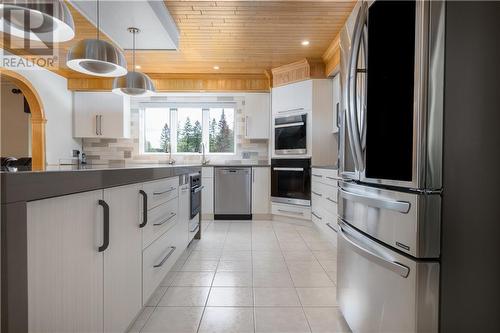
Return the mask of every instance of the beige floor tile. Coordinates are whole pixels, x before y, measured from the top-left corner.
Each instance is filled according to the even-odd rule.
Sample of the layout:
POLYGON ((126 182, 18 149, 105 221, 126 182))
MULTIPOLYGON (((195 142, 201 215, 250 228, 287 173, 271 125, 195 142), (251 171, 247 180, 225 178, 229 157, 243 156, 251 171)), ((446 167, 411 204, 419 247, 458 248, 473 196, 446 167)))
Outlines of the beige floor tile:
POLYGON ((255 306, 287 307, 291 306, 294 307, 301 306, 297 293, 294 288, 254 288, 254 300, 255 306))
POLYGON ((283 255, 284 255, 286 261, 316 261, 316 258, 312 252, 308 250, 300 251, 292 250, 294 251, 283 251, 283 255))
POLYGON ((222 250, 216 249, 212 250, 208 250, 196 251, 198 250, 192 251, 192 252, 188 258, 188 260, 219 260, 222 254, 222 250))
POLYGON ((324 250, 322 251, 312 251, 315 257, 319 260, 337 260, 337 251, 335 250, 324 250))
POLYGON ((330 279, 331 280, 336 284, 337 284, 337 272, 335 271, 330 271, 326 272, 330 279))
POLYGON ((228 250, 223 252, 221 258, 219 259, 223 261, 242 260, 251 260, 252 258, 252 252, 250 251, 232 251, 228 250))
POLYGON ((178 272, 173 282, 172 282, 171 286, 211 286, 213 280, 214 274, 213 272, 178 272))
POLYGON ((217 271, 234 272, 238 272, 251 271, 252 269, 252 261, 250 260, 241 260, 223 261, 221 260, 217 268, 217 271))
POLYGON ((254 260, 253 263, 253 271, 259 271, 272 273, 273 272, 288 272, 288 268, 285 262, 285 261, 279 259, 277 260, 254 260))
POLYGON ((252 272, 246 271, 248 272, 217 272, 214 279, 213 286, 218 287, 252 287, 252 272))
POLYGON ((335 285, 324 271, 301 271, 289 270, 295 287, 331 287, 335 286, 335 285))
POLYGON ((303 307, 328 306, 338 306, 337 302, 336 287, 330 287, 328 288, 296 288, 301 303, 303 307))
POLYGON ((213 307, 207 307, 203 315, 203 316, 198 333, 254 333, 253 308, 213 307))
POLYGON ((141 332, 144 333, 196 333, 203 311, 203 307, 157 307, 151 315, 149 319, 144 326, 141 332))
POLYGON ((240 307, 253 306, 253 292, 252 288, 246 287, 211 287, 210 293, 208 301, 207 306, 227 306, 240 307))
POLYGON ((167 290, 168 287, 159 286, 156 290, 155 290, 145 305, 150 307, 154 307, 158 305, 159 301, 160 301, 167 290))
POLYGON ((290 271, 312 272, 324 272, 324 270, 320 263, 316 261, 297 261, 289 260, 288 262, 287 260, 287 265, 290 271))
POLYGON ((210 260, 189 260, 178 270, 181 271, 216 271, 218 263, 217 259, 216 261, 210 260))
POLYGON ((148 320, 151 315, 154 311, 154 307, 145 306, 147 307, 144 307, 139 315, 133 324, 127 332, 128 333, 139 333, 142 329, 148 320))
POLYGON ((210 289, 210 287, 169 287, 166 292, 163 296, 157 306, 205 306, 210 289))
POLYGON ((275 308, 255 308, 255 313, 256 333, 305 333, 310 332, 309 326, 303 311, 302 307, 294 308, 282 308, 279 307, 275 308))
POLYGON ((338 307, 332 307, 314 308, 308 307, 304 308, 305 314, 313 333, 346 333, 351 332, 349 327, 341 313, 338 307))
POLYGON ((320 262, 320 263, 325 270, 326 271, 328 272, 335 271, 336 273, 337 269, 337 260, 326 260, 322 259, 318 261, 320 262))
POLYGON ((162 286, 167 287, 171 285, 175 278, 177 274, 177 272, 171 271, 167 273, 167 274, 160 284, 160 286, 162 286))
POLYGON ((292 287, 293 285, 292 281, 288 272, 274 272, 258 271, 254 271, 253 277, 253 281, 254 287, 292 287))

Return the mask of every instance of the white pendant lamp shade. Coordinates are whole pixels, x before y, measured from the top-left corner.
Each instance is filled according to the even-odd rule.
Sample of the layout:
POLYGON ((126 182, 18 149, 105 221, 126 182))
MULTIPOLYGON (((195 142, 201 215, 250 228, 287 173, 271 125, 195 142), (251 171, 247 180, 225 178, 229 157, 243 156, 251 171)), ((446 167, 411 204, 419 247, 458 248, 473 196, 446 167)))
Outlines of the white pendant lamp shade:
POLYGON ((46 42, 61 42, 68 41, 74 38, 75 32, 74 22, 70 12, 63 0, 2 0, 0 7, 0 31, 20 38, 46 42))
POLYGON ((69 52, 67 55, 67 66, 75 71, 90 75, 105 77, 116 77, 125 75, 128 72, 126 68, 127 64, 124 56, 122 52, 111 44, 105 41, 97 39, 87 39, 78 42, 69 52))
POLYGON ((146 74, 139 72, 135 72, 135 34, 139 33, 139 29, 132 27, 127 30, 133 34, 133 72, 128 72, 126 76, 120 77, 115 78, 112 91, 117 94, 131 96, 147 96, 152 95, 156 91, 153 83, 151 79, 146 74))
POLYGON ((134 72, 129 72, 124 76, 115 78, 113 85, 113 92, 121 95, 134 96, 147 96, 152 94, 156 91, 153 83, 151 79, 144 73, 138 72, 132 71, 134 72))
POLYGON ((110 43, 99 39, 100 29, 100 25, 99 0, 96 0, 97 24, 96 39, 88 39, 82 40, 72 47, 67 56, 66 66, 78 72, 90 75, 104 77, 118 77, 127 74, 127 64, 124 56, 121 50, 117 48, 110 43))

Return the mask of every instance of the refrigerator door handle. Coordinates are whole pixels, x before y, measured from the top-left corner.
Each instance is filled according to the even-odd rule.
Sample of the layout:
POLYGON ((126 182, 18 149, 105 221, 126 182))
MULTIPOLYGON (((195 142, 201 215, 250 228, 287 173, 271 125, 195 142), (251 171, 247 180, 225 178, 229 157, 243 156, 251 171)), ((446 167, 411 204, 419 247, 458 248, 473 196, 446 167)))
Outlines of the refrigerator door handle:
POLYGON ((364 170, 363 153, 361 142, 361 137, 358 120, 357 107, 357 78, 358 70, 357 66, 359 54, 360 46, 363 41, 364 27, 367 15, 367 5, 364 1, 360 8, 356 21, 353 34, 353 41, 350 54, 348 67, 349 71, 347 78, 347 98, 348 122, 349 138, 353 147, 354 159, 358 163, 356 168, 359 172, 364 170))
POLYGON ((404 278, 407 278, 410 272, 410 268, 397 262, 396 262, 389 258, 384 257, 382 253, 377 253, 359 244, 352 235, 355 231, 351 228, 346 225, 347 224, 339 220, 340 234, 341 236, 354 251, 373 262, 399 275, 404 278))
POLYGON ((357 193, 349 192, 342 188, 339 188, 339 193, 341 198, 357 202, 373 207, 391 210, 406 214, 410 211, 411 206, 410 202, 402 201, 391 200, 380 197, 371 196, 357 193))

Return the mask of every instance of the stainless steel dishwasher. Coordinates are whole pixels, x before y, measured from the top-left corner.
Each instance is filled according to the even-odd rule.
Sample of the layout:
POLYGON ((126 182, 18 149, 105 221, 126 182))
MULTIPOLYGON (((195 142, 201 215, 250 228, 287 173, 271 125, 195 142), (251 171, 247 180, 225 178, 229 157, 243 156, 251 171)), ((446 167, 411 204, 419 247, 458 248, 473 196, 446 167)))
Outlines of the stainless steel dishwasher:
POLYGON ((249 220, 252 218, 251 211, 251 168, 247 167, 215 167, 215 210, 214 219, 230 219, 249 220))

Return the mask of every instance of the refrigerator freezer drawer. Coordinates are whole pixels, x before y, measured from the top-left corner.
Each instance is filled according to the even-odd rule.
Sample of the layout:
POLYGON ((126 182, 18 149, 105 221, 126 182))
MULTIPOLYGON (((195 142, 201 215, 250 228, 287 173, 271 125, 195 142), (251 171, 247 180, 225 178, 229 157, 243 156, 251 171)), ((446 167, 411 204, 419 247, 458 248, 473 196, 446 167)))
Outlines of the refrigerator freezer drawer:
POLYGON ((401 251, 417 258, 439 258, 440 252, 440 231, 441 199, 440 194, 424 194, 403 192, 344 182, 339 182, 338 205, 338 213, 339 217, 363 232, 401 251))
POLYGON ((338 276, 337 287, 338 299, 341 310, 352 331, 356 333, 368 332, 372 333, 401 332, 429 333, 438 332, 439 296, 439 263, 428 261, 423 262, 410 259, 370 239, 339 220, 338 245, 338 276))

